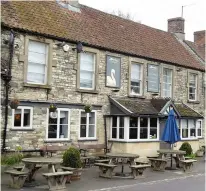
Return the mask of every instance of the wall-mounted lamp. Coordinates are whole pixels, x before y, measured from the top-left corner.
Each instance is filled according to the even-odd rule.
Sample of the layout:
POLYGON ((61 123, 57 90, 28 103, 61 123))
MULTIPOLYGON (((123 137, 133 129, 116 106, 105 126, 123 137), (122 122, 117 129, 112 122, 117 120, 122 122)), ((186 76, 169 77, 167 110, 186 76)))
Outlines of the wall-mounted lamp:
POLYGON ((76 48, 72 48, 72 50, 77 50, 77 53, 79 53, 83 52, 83 46, 81 42, 78 42, 76 48))

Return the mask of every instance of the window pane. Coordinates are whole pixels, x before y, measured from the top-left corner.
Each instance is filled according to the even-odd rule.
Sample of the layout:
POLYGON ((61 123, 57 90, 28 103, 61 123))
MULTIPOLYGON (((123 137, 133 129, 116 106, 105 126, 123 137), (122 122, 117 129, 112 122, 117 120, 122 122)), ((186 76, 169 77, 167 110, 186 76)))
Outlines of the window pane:
POLYGON ((53 118, 49 117, 49 124, 57 124, 57 118, 53 118))
POLYGON ((112 127, 117 127, 117 117, 116 116, 112 118, 112 127))
POLYGON ((41 74, 45 75, 43 74, 45 74, 45 65, 33 63, 34 62, 29 62, 28 65, 28 73, 41 74))
POLYGON ((45 54, 46 54, 47 50, 47 46, 49 46, 47 44, 35 41, 29 40, 29 51, 34 52, 45 54))
POLYGON ((182 129, 182 137, 184 138, 188 138, 188 129, 182 129))
POLYGON ((148 64, 148 91, 157 92, 159 91, 159 66, 155 65, 148 64))
POLYGON ((140 139, 147 139, 148 138, 147 135, 148 129, 146 128, 142 128, 141 126, 140 131, 140 139))
POLYGON ((94 59, 95 55, 93 53, 89 53, 88 52, 84 53, 81 53, 80 56, 80 70, 93 71, 94 71, 94 61, 95 57, 94 59))
POLYGON ((58 138, 68 138, 68 125, 60 125, 59 131, 59 135, 60 137, 58 138))
POLYGON ((119 139, 124 139, 124 128, 119 128, 119 139))
POLYGON ((190 137, 196 137, 196 131, 193 127, 193 129, 190 129, 190 137))
POLYGON ((202 132, 201 129, 196 130, 198 131, 198 136, 202 136, 202 132))
POLYGON ((137 139, 138 133, 138 129, 136 128, 130 128, 129 131, 129 139, 137 139))
POLYGON ((86 113, 85 112, 81 112, 81 124, 86 124, 86 113))
POLYGON ((94 73, 92 72, 84 71, 80 71, 80 87, 83 88, 93 88, 93 77, 94 73))
POLYGON ((95 124, 95 114, 96 113, 93 112, 89 113, 89 124, 95 124))
POLYGON ((112 128, 112 138, 117 138, 117 128, 112 128))
POLYGON ((40 74, 31 72, 28 72, 27 75, 27 82, 36 83, 41 83, 41 84, 45 83, 45 75, 44 74, 40 74))
POLYGON ((140 80, 141 79, 140 75, 141 75, 140 71, 141 73, 141 65, 139 64, 132 63, 131 66, 131 81, 135 81, 133 82, 140 80))
POLYGON ((137 127, 138 125, 138 118, 130 117, 130 127, 137 127))
POLYGON ((140 118, 140 127, 148 127, 148 119, 146 118, 140 118))
POLYGON ((80 137, 86 137, 86 125, 80 125, 80 137))
POLYGON ((24 119, 23 126, 25 127, 29 127, 30 125, 30 109, 24 109, 24 119))
POLYGON ((49 125, 48 130, 48 138, 57 138, 57 125, 49 125))
POLYGON ((89 125, 89 133, 88 137, 94 137, 95 135, 94 136, 95 132, 95 125, 89 125))
POLYGON ((21 116, 22 118, 21 113, 21 109, 17 109, 15 110, 14 119, 14 126, 17 127, 21 127, 21 116))
POLYGON ((181 121, 182 128, 185 128, 183 129, 188 128, 187 124, 187 120, 183 119, 181 121))
POLYGON ((119 127, 124 127, 124 117, 119 117, 119 127))
POLYGON ((60 124, 68 124, 68 111, 60 111, 60 124))
POLYGON ((28 55, 28 62, 37 63, 42 65, 46 65, 46 54, 44 54, 33 52, 29 52, 28 55))
POLYGON ((140 88, 139 87, 131 86, 131 90, 130 90, 132 95, 133 93, 135 95, 136 94, 140 94, 140 88))
POLYGON ((157 127, 157 118, 150 118, 150 127, 157 127))

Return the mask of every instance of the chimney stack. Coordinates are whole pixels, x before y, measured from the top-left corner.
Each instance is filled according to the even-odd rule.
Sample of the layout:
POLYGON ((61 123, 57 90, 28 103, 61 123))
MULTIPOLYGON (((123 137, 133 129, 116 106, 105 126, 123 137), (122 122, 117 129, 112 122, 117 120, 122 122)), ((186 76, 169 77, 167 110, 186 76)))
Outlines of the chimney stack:
POLYGON ((205 39, 206 31, 204 30, 200 31, 198 31, 194 32, 194 43, 198 46, 204 46, 205 44, 205 39))
POLYGON ((174 33, 178 38, 178 39, 185 40, 184 25, 185 20, 181 17, 176 17, 178 18, 174 18, 168 19, 168 32, 174 33))

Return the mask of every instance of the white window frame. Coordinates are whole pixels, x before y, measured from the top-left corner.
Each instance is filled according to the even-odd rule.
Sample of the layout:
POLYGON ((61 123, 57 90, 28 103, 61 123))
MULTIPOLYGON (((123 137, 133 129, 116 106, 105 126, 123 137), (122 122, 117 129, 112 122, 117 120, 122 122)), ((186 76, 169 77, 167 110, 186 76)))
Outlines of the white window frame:
POLYGON ((196 121, 196 132, 197 138, 202 138, 203 136, 203 120, 199 119, 197 120, 196 121), (201 136, 198 136, 198 129, 201 129, 201 136), (201 124, 200 128, 197 127, 197 123, 200 122, 201 122, 201 124))
POLYGON ((163 66, 162 77, 163 75, 162 84, 162 95, 163 97, 167 97, 168 96, 164 95, 164 91, 166 90, 168 93, 168 90, 167 89, 164 89, 164 84, 166 84, 170 85, 170 96, 169 97, 172 98, 173 92, 172 93, 173 89, 172 86, 173 88, 173 69, 168 68, 164 67, 163 66), (164 73, 164 70, 170 70, 171 72, 171 83, 165 83, 164 80, 164 75, 165 77, 164 73))
POLYGON ((45 44, 46 46, 46 55, 45 57, 46 61, 45 68, 45 72, 44 83, 40 83, 30 82, 28 80, 27 74, 28 76, 29 57, 26 59, 28 59, 27 62, 27 66, 28 64, 27 68, 26 79, 26 83, 30 84, 39 85, 44 85, 48 84, 48 70, 49 58, 48 60, 49 52, 49 44, 44 42, 37 41, 38 40, 29 39, 28 46, 28 56, 29 54, 29 44, 31 41, 35 41, 35 42, 45 44))
POLYGON ((78 135, 79 133, 78 138, 80 140, 92 140, 96 139, 96 135, 97 129, 96 131, 97 125, 96 125, 97 123, 97 112, 96 110, 92 110, 91 113, 93 112, 95 116, 94 132, 94 137, 88 137, 89 125, 89 113, 87 113, 83 110, 79 110, 79 130, 77 131, 79 131, 78 135), (86 119, 86 129, 87 129, 86 133, 86 137, 80 137, 80 133, 81 121, 81 112, 85 112, 87 116, 86 119))
MULTIPOLYGON (((116 141, 127 142, 139 142, 158 141, 159 139, 159 118, 157 118, 157 134, 156 138, 150 138, 150 118, 146 118, 148 119, 148 138, 146 139, 140 139, 140 117, 136 117, 138 118, 138 128, 137 126, 138 132, 137 139, 129 139, 129 129, 134 127, 130 127, 130 117, 124 117, 124 139, 119 139, 119 118, 117 121, 117 138, 112 138, 112 123, 113 117, 111 117, 110 126, 110 140, 116 141)), ((153 118, 152 116, 151 118, 153 118)))
POLYGON ((191 101, 197 101, 197 97, 198 83, 198 74, 190 72, 189 73, 188 88, 188 100, 191 101), (195 88, 195 99, 190 99, 190 90, 189 92, 190 88, 190 87, 193 88, 195 88), (190 86, 190 83, 191 75, 195 76, 195 86, 196 87, 190 86))
POLYGON ((188 120, 194 120, 196 119, 183 119, 185 118, 181 119, 180 124, 180 130, 181 128, 180 132, 181 132, 180 134, 181 140, 194 140, 198 139, 197 134, 197 130, 196 121, 195 122, 195 126, 196 136, 195 137, 191 137, 190 132, 191 127, 190 129, 189 124, 188 120), (183 124, 182 126, 182 120, 186 120, 187 122, 188 136, 187 138, 183 138, 182 135, 182 131, 183 127, 182 128, 183 124))
POLYGON ((33 107, 23 106, 18 106, 18 108, 16 108, 21 110, 21 117, 22 115, 21 120, 21 127, 15 127, 14 125, 15 109, 12 109, 12 128, 10 128, 16 130, 21 129, 26 129, 24 130, 31 129, 32 129, 33 121, 33 107), (25 109, 29 109, 30 111, 30 125, 29 127, 25 127, 23 126, 24 116, 23 114, 25 113, 23 112, 25 109))
MULTIPOLYGON (((131 61, 130 64, 130 73, 129 80, 130 78, 129 83, 129 94, 132 96, 142 96, 143 94, 143 66, 145 66, 141 63, 135 62, 136 61, 131 61), (140 73, 139 77, 140 76, 139 80, 140 84, 139 89, 140 87, 140 93, 138 94, 133 93, 132 95, 131 90, 131 86, 132 88, 131 81, 132 69, 132 65, 134 64, 139 65, 140 67, 140 73)), ((134 87, 136 87, 135 85, 134 87)))
POLYGON ((57 120, 57 138, 48 138, 48 134, 49 122, 49 117, 50 113, 48 107, 47 109, 47 119, 46 134, 46 140, 49 141, 65 141, 70 140, 70 109, 64 108, 57 108, 57 117, 58 115, 57 120), (60 117, 60 111, 68 111, 68 138, 58 138, 59 136, 59 132, 60 120, 59 115, 60 117))
POLYGON ((113 128, 117 128, 117 138, 112 138, 112 127, 113 129, 112 125, 113 121, 113 117, 111 117, 111 124, 110 133, 111 137, 110 135, 111 138, 110 139, 112 140, 125 141, 125 125, 126 121, 124 116, 116 116, 117 118, 117 127, 115 127, 113 128), (122 128, 124 129, 124 139, 120 139, 119 136, 119 129, 122 128), (124 127, 121 127, 119 126, 120 122, 120 117, 123 117, 124 121, 124 127))
POLYGON ((79 69, 79 89, 88 90, 95 90, 96 82, 95 80, 96 76, 95 78, 96 72, 96 66, 97 58, 97 54, 93 52, 85 51, 84 53, 80 53, 79 59, 80 57, 79 66, 80 64, 79 69), (81 75, 81 71, 88 71, 90 70, 81 70, 81 55, 84 54, 88 54, 86 53, 93 54, 94 59, 93 62, 93 70, 94 68, 93 72, 91 71, 89 72, 92 72, 93 74, 92 84, 92 88, 81 87, 81 83, 80 79, 81 75))

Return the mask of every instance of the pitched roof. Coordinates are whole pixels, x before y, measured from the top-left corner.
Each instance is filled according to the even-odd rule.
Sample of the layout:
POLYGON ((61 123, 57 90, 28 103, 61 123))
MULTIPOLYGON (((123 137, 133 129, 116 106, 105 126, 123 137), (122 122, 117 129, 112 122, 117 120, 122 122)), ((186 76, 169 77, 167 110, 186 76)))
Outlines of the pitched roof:
POLYGON ((158 98, 160 99, 151 99, 151 103, 155 109, 159 112, 161 111, 164 106, 165 106, 168 101, 170 101, 170 99, 162 98, 158 98))
POLYGON ((199 56, 204 62, 205 60, 205 45, 201 46, 199 46, 193 42, 186 40, 184 42, 199 56))
POLYGON ((152 28, 147 26, 109 14, 94 9, 83 5, 80 6, 81 10, 81 13, 71 11, 58 5, 55 1, 2 1, 1 4, 2 11, 1 13, 3 26, 14 28, 37 33, 42 35, 46 35, 50 37, 56 37, 67 40, 76 41, 81 41, 84 45, 88 45, 128 54, 157 60, 182 66, 200 70, 204 70, 204 68, 178 41, 171 33, 152 28))

